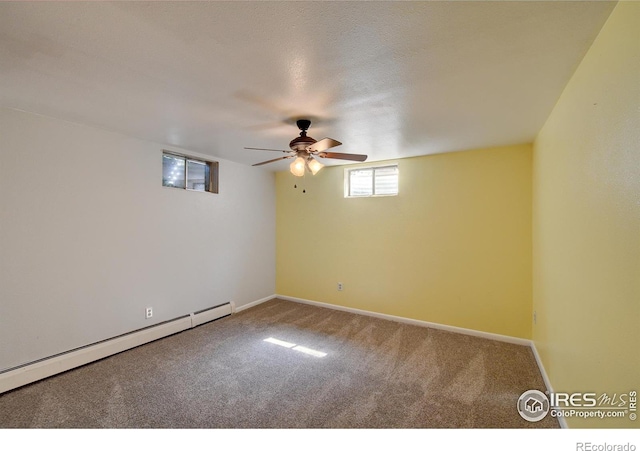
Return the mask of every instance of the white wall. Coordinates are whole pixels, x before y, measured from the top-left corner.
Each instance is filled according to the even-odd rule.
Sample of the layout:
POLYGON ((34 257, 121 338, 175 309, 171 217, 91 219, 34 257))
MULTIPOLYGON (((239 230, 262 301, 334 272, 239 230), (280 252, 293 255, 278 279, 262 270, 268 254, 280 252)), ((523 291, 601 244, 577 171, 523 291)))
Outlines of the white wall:
POLYGON ((240 306, 275 293, 275 190, 273 174, 220 159, 220 194, 200 193, 162 187, 162 150, 165 146, 51 118, 0 108, 0 371, 229 301, 240 306), (152 305, 155 317, 144 320, 144 308, 152 305))

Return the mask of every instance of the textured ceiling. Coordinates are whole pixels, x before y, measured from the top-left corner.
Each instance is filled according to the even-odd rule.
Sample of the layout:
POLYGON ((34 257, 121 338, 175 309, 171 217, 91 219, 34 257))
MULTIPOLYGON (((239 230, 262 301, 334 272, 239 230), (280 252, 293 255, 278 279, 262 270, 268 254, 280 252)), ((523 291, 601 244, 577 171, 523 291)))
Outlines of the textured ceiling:
MULTIPOLYGON (((4 2, 0 2, 0 105, 52 116, 248 164, 274 158, 274 153, 244 150, 245 146, 285 149, 298 132, 291 118, 310 117, 313 121, 309 134, 317 139, 328 136, 345 143, 335 151, 369 154, 369 161, 527 142, 535 137, 572 74, 614 6, 614 2, 439 2, 428 2, 4 2)), ((286 169, 286 162, 260 167, 267 169, 286 169)))

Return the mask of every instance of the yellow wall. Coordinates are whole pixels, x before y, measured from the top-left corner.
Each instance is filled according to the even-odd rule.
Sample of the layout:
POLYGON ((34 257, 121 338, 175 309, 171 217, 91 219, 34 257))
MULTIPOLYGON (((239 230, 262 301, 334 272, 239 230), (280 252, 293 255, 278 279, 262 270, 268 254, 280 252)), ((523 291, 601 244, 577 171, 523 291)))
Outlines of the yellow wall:
MULTIPOLYGON (((640 392, 640 57, 640 2, 621 2, 616 7, 569 83, 535 142, 534 153, 533 222, 533 282, 534 306, 538 320, 534 327, 533 336, 555 391, 625 392, 633 389, 640 392)), ((639 427, 640 420, 576 420, 569 420, 569 427, 639 427)))
POLYGON ((531 145, 460 152, 399 160, 400 184, 398 197, 344 199, 343 167, 327 167, 316 175, 298 179, 287 172, 277 173, 277 274, 276 289, 279 294, 382 313, 523 338, 531 338, 531 145), (336 282, 344 283, 344 291, 337 292, 336 282))

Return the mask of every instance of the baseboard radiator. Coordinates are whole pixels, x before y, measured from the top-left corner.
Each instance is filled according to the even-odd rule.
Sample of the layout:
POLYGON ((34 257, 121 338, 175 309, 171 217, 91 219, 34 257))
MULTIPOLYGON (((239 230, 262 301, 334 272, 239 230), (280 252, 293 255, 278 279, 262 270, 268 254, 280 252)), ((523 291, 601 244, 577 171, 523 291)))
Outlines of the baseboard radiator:
POLYGON ((156 340, 232 314, 232 306, 229 302, 215 307, 197 312, 152 326, 66 352, 17 367, 0 373, 0 394, 5 392, 54 375, 156 340))

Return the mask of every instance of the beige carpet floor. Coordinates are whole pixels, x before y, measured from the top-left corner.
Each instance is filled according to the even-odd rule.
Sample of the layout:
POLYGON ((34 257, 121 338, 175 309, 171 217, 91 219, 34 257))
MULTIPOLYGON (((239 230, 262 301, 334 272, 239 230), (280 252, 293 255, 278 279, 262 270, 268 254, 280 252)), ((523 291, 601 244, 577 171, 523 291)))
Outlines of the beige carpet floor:
POLYGON ((11 428, 556 428, 558 422, 549 416, 538 423, 529 423, 519 416, 515 405, 520 394, 529 389, 545 389, 531 350, 526 347, 275 299, 242 312, 154 342, 0 395, 0 428, 11 428), (270 338, 286 342, 288 347, 264 340, 270 338), (313 355, 313 350, 327 355, 313 355))

